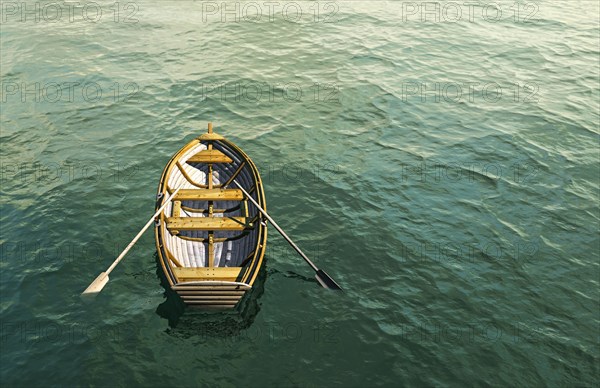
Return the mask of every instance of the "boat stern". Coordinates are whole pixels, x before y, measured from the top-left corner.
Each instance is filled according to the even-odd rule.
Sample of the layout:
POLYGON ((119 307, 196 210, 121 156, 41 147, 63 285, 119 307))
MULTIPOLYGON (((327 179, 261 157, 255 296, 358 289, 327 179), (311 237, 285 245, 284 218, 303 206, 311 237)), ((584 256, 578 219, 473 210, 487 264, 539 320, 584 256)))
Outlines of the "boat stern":
POLYGON ((200 307, 210 309, 233 309, 243 297, 247 291, 253 289, 250 285, 241 282, 225 281, 192 281, 188 282, 181 282, 173 285, 171 288, 181 297, 185 304, 195 307, 200 307))

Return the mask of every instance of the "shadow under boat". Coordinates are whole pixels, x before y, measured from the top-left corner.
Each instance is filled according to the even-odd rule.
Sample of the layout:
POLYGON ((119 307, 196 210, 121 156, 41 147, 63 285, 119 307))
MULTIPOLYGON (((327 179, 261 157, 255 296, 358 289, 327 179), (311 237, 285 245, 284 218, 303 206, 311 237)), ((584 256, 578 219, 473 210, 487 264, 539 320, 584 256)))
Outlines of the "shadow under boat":
POLYGON ((247 292, 237 305, 232 310, 208 310, 190 305, 186 305, 178 294, 172 290, 168 281, 158 262, 158 254, 154 253, 157 261, 157 268, 156 273, 165 292, 166 300, 157 307, 156 312, 159 316, 168 320, 169 328, 169 334, 186 337, 198 336, 217 337, 226 337, 235 335, 251 326, 260 309, 259 300, 263 293, 267 275, 266 266, 262 266, 251 290, 247 292))

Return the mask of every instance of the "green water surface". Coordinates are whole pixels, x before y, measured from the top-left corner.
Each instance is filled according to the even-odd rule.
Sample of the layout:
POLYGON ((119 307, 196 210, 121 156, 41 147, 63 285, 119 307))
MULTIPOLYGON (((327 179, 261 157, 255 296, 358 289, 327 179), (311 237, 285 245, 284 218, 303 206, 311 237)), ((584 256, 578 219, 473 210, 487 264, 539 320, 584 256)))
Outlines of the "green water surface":
POLYGON ((56 3, 27 1, 1 3, 1 155, 0 368, 2 386, 247 386, 251 387, 494 386, 597 386, 600 359, 599 342, 599 6, 597 1, 502 1, 469 7, 461 2, 340 1, 248 2, 157 1, 56 3), (78 295, 118 254, 152 214, 160 172, 174 152, 205 129, 207 121, 251 156, 262 174, 270 213, 301 247, 346 290, 342 294, 320 289, 307 265, 270 229, 265 271, 253 297, 235 314, 211 314, 182 310, 173 298, 167 298, 158 276, 152 232, 145 235, 111 275, 111 281, 93 303, 84 303, 78 295))

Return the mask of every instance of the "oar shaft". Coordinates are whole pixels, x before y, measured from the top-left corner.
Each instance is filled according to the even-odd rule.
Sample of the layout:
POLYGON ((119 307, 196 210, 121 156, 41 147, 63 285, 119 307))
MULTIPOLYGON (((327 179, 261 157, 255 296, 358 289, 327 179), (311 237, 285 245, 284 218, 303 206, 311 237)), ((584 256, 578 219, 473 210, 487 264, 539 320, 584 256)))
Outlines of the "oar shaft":
POLYGON ((243 189, 241 185, 239 185, 234 179, 234 182, 238 187, 267 219, 284 238, 308 264, 312 267, 315 272, 319 270, 312 262, 300 249, 269 215, 257 202, 250 194, 243 189))
POLYGON ((151 226, 154 221, 155 217, 159 215, 169 203, 172 198, 177 194, 181 187, 179 187, 167 198, 165 202, 149 220, 143 228, 139 232, 112 264, 106 271, 107 276, 118 264, 135 244, 147 229, 151 226))

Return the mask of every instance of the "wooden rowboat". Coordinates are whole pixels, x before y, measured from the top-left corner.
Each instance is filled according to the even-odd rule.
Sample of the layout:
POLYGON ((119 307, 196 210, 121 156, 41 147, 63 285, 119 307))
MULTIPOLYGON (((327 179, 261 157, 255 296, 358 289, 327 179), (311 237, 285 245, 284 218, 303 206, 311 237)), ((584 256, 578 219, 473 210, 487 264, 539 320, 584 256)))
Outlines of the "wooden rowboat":
POLYGON ((164 169, 158 189, 156 209, 160 209, 171 194, 179 189, 156 219, 155 236, 159 263, 171 288, 189 305, 211 308, 234 308, 241 299, 252 287, 263 264, 267 237, 267 227, 262 215, 245 194, 235 184, 240 185, 262 208, 266 208, 264 191, 258 170, 250 158, 237 146, 212 130, 212 124, 208 124, 208 131, 187 144, 174 155, 164 169))

